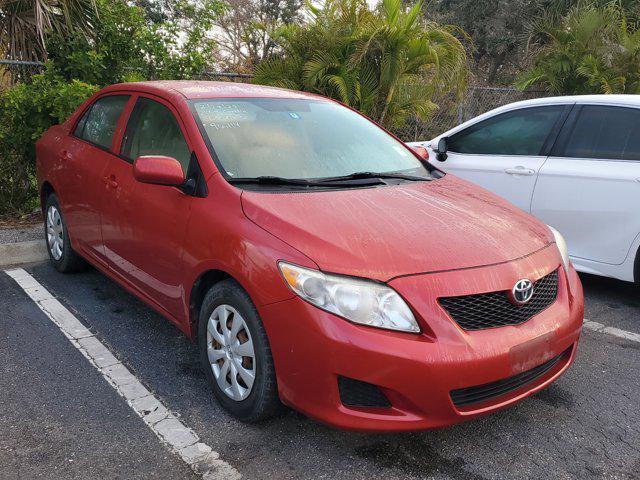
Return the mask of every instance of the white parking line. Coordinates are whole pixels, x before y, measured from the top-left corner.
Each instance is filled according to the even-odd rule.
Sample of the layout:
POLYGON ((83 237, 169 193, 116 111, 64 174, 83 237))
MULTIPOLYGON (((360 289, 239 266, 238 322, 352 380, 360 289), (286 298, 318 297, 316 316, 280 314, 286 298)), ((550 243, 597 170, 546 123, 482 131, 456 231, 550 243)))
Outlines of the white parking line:
POLYGON ((603 324, 597 322, 584 319, 583 327, 590 330, 611 335, 620 338, 640 343, 640 334, 623 330, 613 327, 609 327, 603 324))
POLYGON ((112 353, 107 347, 103 344, 65 307, 48 292, 45 288, 23 269, 5 270, 48 317, 103 376, 107 381, 156 435, 164 443, 182 459, 196 474, 200 475, 206 480, 225 480, 240 479, 240 473, 227 463, 219 458, 219 454, 202 442, 194 431, 186 426, 157 399, 112 353))

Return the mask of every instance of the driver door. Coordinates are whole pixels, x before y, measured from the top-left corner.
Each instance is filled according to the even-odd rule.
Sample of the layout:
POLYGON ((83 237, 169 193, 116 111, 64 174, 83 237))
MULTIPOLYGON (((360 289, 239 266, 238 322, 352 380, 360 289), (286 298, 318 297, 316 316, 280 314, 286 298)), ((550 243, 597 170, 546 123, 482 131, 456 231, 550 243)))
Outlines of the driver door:
POLYGON ((193 197, 175 187, 140 183, 133 178, 133 162, 140 155, 162 155, 172 157, 179 161, 185 174, 191 157, 191 149, 178 119, 177 112, 165 100, 140 95, 129 118, 119 150, 121 155, 112 159, 106 171, 110 186, 105 205, 102 223, 102 233, 106 255, 110 268, 131 285, 172 316, 180 321, 184 318, 182 278, 182 248, 193 197))
POLYGON ((447 143, 447 159, 439 166, 445 170, 479 185, 506 199, 523 210, 529 212, 534 189, 538 172, 546 160, 545 149, 555 136, 565 115, 566 105, 552 105, 546 106, 523 108, 499 114, 472 125, 450 136, 447 143))

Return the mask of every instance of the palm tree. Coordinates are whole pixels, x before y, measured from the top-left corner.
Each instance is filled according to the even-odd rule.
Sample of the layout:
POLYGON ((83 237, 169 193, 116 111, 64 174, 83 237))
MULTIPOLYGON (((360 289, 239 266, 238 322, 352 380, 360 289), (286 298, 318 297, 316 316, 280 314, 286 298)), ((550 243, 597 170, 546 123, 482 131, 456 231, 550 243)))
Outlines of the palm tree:
POLYGON ((629 23, 624 15, 621 15, 615 28, 612 32, 612 40, 608 42, 595 54, 589 54, 585 56, 578 69, 578 73, 587 79, 589 86, 599 92, 608 94, 613 93, 623 93, 640 94, 640 29, 637 25, 629 23))
POLYGON ((92 23, 96 16, 96 12, 94 0, 0 0, 0 55, 14 60, 41 61, 46 59, 45 41, 48 33, 53 32, 65 35, 76 28, 89 33, 92 27, 92 23))
POLYGON ((627 12, 618 1, 601 6, 597 4, 580 2, 563 17, 551 15, 544 18, 533 26, 529 41, 529 50, 533 52, 533 65, 519 77, 516 86, 523 89, 533 86, 541 87, 553 94, 622 93, 640 93, 640 30, 636 22, 629 22, 627 12))
POLYGON ((308 5, 311 20, 303 25, 291 25, 274 32, 273 36, 282 51, 258 65, 255 74, 255 82, 319 93, 336 99, 359 110, 375 120, 388 126, 400 124, 412 114, 424 119, 436 108, 433 98, 449 92, 461 93, 466 85, 468 70, 465 47, 456 35, 453 27, 445 27, 421 20, 421 1, 409 8, 403 6, 402 0, 383 0, 376 11, 371 11, 364 0, 328 0, 321 9, 308 5))

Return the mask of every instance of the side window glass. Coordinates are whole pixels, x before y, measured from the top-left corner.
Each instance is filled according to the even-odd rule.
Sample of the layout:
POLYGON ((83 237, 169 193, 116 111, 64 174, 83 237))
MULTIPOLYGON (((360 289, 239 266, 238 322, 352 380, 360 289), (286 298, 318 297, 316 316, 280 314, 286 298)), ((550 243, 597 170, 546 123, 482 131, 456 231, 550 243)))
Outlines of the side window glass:
POLYGON ((84 114, 76 126, 76 127, 74 131, 74 135, 77 137, 82 138, 84 127, 87 121, 87 119, 91 111, 92 106, 90 106, 84 114))
POLYGON ((74 133, 78 137, 102 148, 110 148, 117 125, 118 120, 129 98, 129 95, 111 95, 97 100, 84 115, 78 124, 74 133))
POLYGON ((159 102, 146 98, 139 98, 126 130, 121 154, 132 160, 144 155, 160 155, 172 157, 179 161, 185 173, 188 169, 191 153, 177 121, 171 111, 159 102))
POLYGON ((587 105, 582 108, 567 141, 563 156, 578 158, 592 158, 622 160, 640 160, 640 109, 617 107, 587 105))
POLYGON ((449 142, 449 150, 458 153, 508 155, 520 155, 535 156, 539 155, 544 143, 564 109, 564 104, 555 106, 535 107, 505 113, 478 123, 452 136, 449 142))

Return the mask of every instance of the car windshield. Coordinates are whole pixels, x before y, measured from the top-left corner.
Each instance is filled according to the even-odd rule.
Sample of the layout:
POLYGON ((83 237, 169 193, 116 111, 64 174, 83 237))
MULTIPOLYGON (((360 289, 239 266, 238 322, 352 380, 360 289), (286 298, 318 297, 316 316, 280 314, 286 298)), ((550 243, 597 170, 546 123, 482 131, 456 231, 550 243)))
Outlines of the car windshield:
POLYGON ((289 179, 318 179, 351 175, 358 172, 384 173, 397 172, 421 176, 430 174, 427 169, 405 146, 364 117, 334 102, 317 99, 236 98, 199 100, 193 103, 196 119, 200 124, 201 130, 206 133, 220 164, 230 178, 279 177, 289 179))

